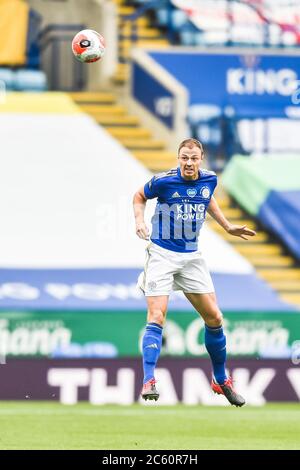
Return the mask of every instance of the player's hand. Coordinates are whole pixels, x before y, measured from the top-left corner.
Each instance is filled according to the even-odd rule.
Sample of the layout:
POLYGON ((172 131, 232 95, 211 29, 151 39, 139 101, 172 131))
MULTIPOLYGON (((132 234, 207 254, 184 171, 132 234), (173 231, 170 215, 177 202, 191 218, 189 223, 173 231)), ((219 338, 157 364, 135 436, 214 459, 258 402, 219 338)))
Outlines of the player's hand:
POLYGON ((237 236, 243 239, 248 240, 249 235, 251 237, 256 235, 256 233, 255 231, 248 228, 247 227, 246 225, 241 226, 237 225, 230 225, 228 229, 227 230, 228 233, 234 236, 237 236))
POLYGON ((145 223, 146 222, 136 223, 136 233, 140 239, 149 240, 149 236, 150 236, 148 228, 145 223))

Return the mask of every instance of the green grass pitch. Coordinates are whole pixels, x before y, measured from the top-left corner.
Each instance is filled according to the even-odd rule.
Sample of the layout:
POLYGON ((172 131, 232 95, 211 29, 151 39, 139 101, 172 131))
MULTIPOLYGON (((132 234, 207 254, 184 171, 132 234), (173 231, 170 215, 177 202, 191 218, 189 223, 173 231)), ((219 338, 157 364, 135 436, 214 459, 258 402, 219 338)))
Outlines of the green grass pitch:
POLYGON ((246 407, 239 409, 231 407, 177 406, 172 407, 135 405, 131 406, 95 406, 85 403, 81 403, 74 406, 65 406, 52 402, 0 402, 0 449, 103 449, 107 450, 126 449, 160 450, 219 449, 300 449, 300 406, 296 404, 272 404, 261 407, 246 407))

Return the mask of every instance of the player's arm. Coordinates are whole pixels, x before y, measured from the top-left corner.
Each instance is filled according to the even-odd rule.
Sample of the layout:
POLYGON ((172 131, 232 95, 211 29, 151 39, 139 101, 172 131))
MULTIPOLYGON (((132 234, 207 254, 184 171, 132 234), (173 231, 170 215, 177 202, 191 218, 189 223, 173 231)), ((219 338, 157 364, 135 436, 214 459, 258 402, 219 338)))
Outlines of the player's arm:
POLYGON ((149 238, 149 231, 145 223, 144 219, 144 215, 147 199, 144 192, 144 188, 142 187, 134 194, 133 201, 133 208, 134 212, 136 229, 136 233, 141 239, 148 240, 149 238))
POLYGON ((256 232, 250 229, 245 225, 242 226, 238 225, 234 225, 229 222, 224 215, 221 210, 214 196, 212 196, 211 200, 208 207, 207 212, 216 220, 219 225, 223 227, 226 232, 234 236, 237 236, 246 240, 248 239, 247 236, 255 236, 256 232))

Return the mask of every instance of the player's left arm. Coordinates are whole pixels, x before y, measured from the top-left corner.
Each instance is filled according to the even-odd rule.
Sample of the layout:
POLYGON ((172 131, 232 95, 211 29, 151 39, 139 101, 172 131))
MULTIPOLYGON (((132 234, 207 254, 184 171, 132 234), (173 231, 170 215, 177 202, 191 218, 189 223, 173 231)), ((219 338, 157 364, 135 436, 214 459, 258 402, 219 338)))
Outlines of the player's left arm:
POLYGON ((256 232, 250 229, 245 225, 241 226, 232 224, 228 221, 222 212, 214 196, 213 195, 208 206, 207 212, 216 220, 219 225, 223 227, 226 232, 234 236, 237 236, 246 240, 248 236, 255 236, 256 232))

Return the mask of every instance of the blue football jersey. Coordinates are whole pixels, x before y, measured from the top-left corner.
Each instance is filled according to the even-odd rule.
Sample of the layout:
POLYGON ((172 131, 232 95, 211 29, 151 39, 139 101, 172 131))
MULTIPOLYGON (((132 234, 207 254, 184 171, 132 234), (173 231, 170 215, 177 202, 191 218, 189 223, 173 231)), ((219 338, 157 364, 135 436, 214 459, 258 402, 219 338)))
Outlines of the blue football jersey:
POLYGON ((217 183, 217 177, 214 172, 202 169, 199 170, 199 178, 196 180, 187 180, 182 177, 179 167, 157 175, 144 185, 145 198, 150 199, 157 198, 157 203, 155 212, 152 218, 152 228, 151 241, 156 244, 168 250, 179 252, 190 252, 197 251, 198 247, 198 239, 199 233, 205 219, 207 208, 209 204, 217 183))

